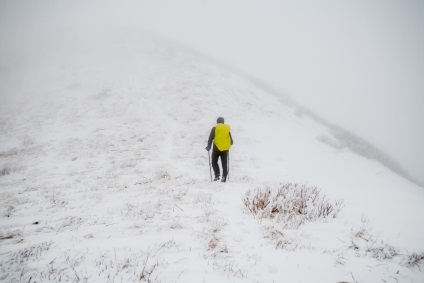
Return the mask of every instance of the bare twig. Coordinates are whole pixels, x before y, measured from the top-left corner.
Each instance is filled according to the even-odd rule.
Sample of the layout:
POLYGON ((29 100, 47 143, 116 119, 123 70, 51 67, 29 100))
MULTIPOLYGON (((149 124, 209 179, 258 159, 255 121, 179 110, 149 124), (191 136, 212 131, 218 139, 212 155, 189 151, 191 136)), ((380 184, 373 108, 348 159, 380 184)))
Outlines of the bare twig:
POLYGON ((354 282, 358 283, 357 282, 352 272, 350 272, 351 275, 354 281, 354 282))
POLYGON ((184 212, 185 211, 176 204, 175 205, 176 207, 180 209, 180 210, 184 212))
POLYGON ((143 280, 145 277, 145 269, 150 255, 150 251, 147 255, 146 260, 145 260, 143 268, 140 276, 140 280, 143 280))

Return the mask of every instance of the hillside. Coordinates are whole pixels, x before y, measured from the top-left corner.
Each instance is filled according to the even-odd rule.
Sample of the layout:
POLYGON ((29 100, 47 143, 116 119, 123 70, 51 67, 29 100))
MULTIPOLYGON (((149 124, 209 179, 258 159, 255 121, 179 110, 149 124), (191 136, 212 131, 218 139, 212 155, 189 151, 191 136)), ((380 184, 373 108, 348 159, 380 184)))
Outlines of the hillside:
MULTIPOLYGON (((4 75, 0 111, 0 259, 0 282, 315 282, 422 282, 424 247, 424 191, 378 163, 352 153, 336 140, 329 129, 250 81, 197 54, 135 30, 86 33, 85 39, 71 33, 48 52, 40 52, 29 68, 19 66, 4 75), (312 219, 296 227, 285 226, 281 219, 252 214, 242 201, 268 187, 272 193, 289 183, 319 188, 324 202, 340 206, 340 211, 318 219, 312 219), (211 183, 206 145, 208 135, 218 116, 223 116, 231 126, 234 144, 230 154, 230 179, 228 183, 211 183)), ((289 185, 294 192, 299 188, 289 185)))

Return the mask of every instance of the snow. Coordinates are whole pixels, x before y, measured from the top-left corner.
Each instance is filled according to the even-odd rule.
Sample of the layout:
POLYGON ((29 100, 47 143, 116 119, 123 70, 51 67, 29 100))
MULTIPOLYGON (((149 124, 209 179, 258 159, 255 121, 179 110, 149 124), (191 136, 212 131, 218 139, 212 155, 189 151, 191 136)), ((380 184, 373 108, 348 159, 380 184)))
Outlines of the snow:
POLYGON ((424 252, 424 191, 376 162, 357 155, 338 145, 328 128, 307 116, 303 116, 293 107, 253 82, 198 54, 136 30, 108 30, 94 30, 72 46, 66 43, 48 58, 57 58, 56 63, 45 66, 42 62, 18 75, 24 77, 19 85, 11 77, 1 90, 4 94, 0 108, 0 182, 0 282, 314 282, 424 282, 423 261, 407 267, 408 254, 424 252), (343 199, 344 207, 337 217, 303 224, 297 229, 284 229, 276 219, 262 219, 249 213, 242 203, 247 191, 269 187, 275 189, 288 182, 317 186, 329 200, 343 199), (228 183, 210 182, 208 155, 205 148, 208 135, 218 116, 223 116, 231 126, 234 144, 230 152, 230 176, 228 183), (377 259, 364 249, 371 246, 395 248, 400 253, 390 259, 377 259), (279 230, 291 244, 288 248, 277 248, 275 240, 269 235, 279 230), (353 238, 358 246, 357 250, 351 248, 353 238))

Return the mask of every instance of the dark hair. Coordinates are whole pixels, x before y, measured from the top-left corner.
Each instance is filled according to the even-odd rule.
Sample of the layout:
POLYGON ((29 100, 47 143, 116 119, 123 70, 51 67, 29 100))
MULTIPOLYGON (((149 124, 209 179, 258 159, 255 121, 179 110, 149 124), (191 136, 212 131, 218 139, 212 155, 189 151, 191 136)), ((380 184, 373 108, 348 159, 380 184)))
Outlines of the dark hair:
POLYGON ((219 117, 217 120, 217 123, 224 123, 224 118, 223 117, 219 117))

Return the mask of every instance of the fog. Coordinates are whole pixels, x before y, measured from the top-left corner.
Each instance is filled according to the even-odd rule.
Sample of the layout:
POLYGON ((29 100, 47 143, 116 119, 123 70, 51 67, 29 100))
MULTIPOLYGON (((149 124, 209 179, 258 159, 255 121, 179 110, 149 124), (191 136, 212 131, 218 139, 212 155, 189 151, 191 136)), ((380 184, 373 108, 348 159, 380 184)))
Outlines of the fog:
POLYGON ((12 94, 17 84, 21 84, 27 71, 43 64, 47 75, 49 63, 55 62, 69 50, 70 35, 83 41, 88 30, 94 27, 106 30, 117 28, 121 30, 139 28, 140 32, 148 32, 199 52, 244 74, 259 79, 301 105, 313 111, 326 120, 362 137, 391 156, 414 177, 424 184, 424 133, 423 129, 424 114, 424 1, 251 1, 247 0, 221 1, 99 1, 12 1, 1 0, 0 5, 0 59, 1 100, 12 94))

